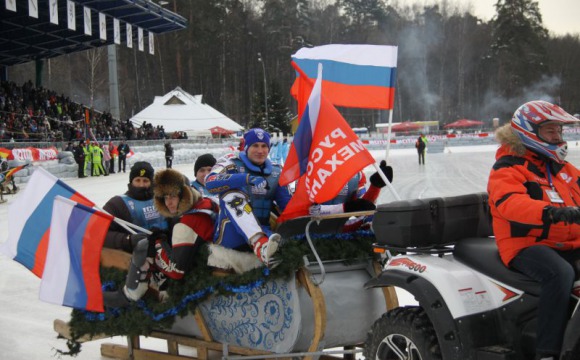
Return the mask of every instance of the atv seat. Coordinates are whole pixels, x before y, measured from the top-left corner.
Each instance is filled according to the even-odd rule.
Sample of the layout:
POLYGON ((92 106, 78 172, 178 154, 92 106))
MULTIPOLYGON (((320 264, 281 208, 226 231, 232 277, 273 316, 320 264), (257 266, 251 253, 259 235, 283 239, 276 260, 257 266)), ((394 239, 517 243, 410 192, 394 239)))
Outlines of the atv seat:
POLYGON ((493 279, 495 279, 505 284, 533 295, 539 296, 540 292, 540 284, 525 275, 509 268, 504 265, 500 258, 498 249, 494 238, 469 238, 459 241, 454 248, 454 257, 459 261, 479 272, 493 279))

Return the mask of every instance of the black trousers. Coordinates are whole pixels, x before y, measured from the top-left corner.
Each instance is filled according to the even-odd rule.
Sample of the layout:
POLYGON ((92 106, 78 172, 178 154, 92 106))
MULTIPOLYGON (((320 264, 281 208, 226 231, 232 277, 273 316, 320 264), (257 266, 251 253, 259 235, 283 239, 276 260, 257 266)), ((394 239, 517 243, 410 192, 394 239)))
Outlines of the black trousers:
POLYGON ((119 157, 118 166, 118 172, 121 172, 121 169, 124 173, 126 169, 126 157, 119 157))
POLYGON ((536 352, 545 355, 559 355, 568 318, 568 308, 573 284, 576 276, 574 263, 580 260, 580 249, 569 251, 559 251, 546 246, 531 246, 521 251, 511 262, 510 266, 522 273, 537 281, 541 284, 541 291, 538 306, 537 337, 536 352))

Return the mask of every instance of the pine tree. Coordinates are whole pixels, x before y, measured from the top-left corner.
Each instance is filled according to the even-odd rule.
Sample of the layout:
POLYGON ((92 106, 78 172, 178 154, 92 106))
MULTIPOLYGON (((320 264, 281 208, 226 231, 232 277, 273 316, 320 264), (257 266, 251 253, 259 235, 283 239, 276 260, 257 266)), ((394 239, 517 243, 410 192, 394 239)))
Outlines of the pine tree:
POLYGON ((527 86, 537 81, 547 71, 548 57, 545 48, 545 42, 548 35, 547 30, 543 27, 542 18, 537 1, 529 0, 498 0, 496 7, 497 14, 493 21, 493 36, 494 42, 491 47, 493 57, 497 66, 497 83, 501 88, 501 93, 505 96, 512 97, 516 95, 527 86))
POLYGON ((281 132, 287 135, 290 131, 290 124, 291 114, 288 108, 286 99, 282 94, 279 83, 276 81, 272 81, 269 88, 268 100, 269 118, 269 132, 281 132))

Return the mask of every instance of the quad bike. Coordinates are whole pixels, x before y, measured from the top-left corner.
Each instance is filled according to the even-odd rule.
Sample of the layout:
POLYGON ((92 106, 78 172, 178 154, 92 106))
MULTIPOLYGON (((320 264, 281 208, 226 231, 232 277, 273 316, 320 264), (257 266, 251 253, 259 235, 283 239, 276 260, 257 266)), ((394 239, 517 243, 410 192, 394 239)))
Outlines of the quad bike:
MULTIPOLYGON (((491 230, 487 195, 483 193, 448 198, 402 201, 380 206, 377 210, 373 223, 378 242, 374 247, 387 253, 387 261, 381 274, 365 284, 367 288, 396 286, 410 292, 419 304, 415 306, 398 307, 385 313, 376 321, 367 335, 364 354, 367 359, 386 360, 394 359, 451 360, 534 359, 537 317, 536 311, 539 295, 539 284, 522 274, 508 269, 501 261, 491 230), (395 257, 390 252, 398 252, 395 257)), ((569 322, 567 326, 560 359, 580 359, 580 315, 577 309, 580 292, 580 281, 576 281, 573 288, 569 322)))

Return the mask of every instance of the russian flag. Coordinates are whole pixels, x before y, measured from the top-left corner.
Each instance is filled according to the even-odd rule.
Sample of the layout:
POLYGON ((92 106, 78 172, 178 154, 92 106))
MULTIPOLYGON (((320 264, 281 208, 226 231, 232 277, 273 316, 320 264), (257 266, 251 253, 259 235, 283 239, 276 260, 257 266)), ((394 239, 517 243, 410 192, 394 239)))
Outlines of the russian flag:
POLYGON ((311 203, 323 203, 334 198, 347 182, 359 171, 368 165, 374 163, 374 159, 340 113, 325 97, 322 90, 322 71, 323 65, 319 65, 318 74, 290 149, 287 160, 279 179, 280 185, 286 185, 300 177, 296 192, 281 215, 277 220, 282 221, 302 214, 311 203))
POLYGON ((10 205, 8 216, 9 231, 7 240, 0 248, 3 253, 26 267, 39 277, 42 277, 48 247, 50 224, 53 207, 53 200, 58 195, 91 207, 95 206, 92 202, 47 171, 39 166, 32 175, 26 187, 10 205))
POLYGON ((40 299, 47 302, 91 311, 104 312, 103 300, 99 270, 101 252, 105 237, 113 217, 60 196, 55 196, 51 220, 51 231, 45 267, 40 286, 40 299))
MULTIPOLYGON (((398 47, 394 46, 374 45, 356 45, 332 44, 310 48, 302 48, 292 56, 293 62, 301 69, 308 79, 314 79, 317 75, 317 67, 320 62, 324 67, 325 77, 323 81, 324 95, 326 99, 336 106, 377 109, 392 109, 394 104, 398 47)), ((291 88, 291 93, 297 100, 304 99, 303 89, 309 88, 300 83, 304 80, 299 75, 291 88)))

